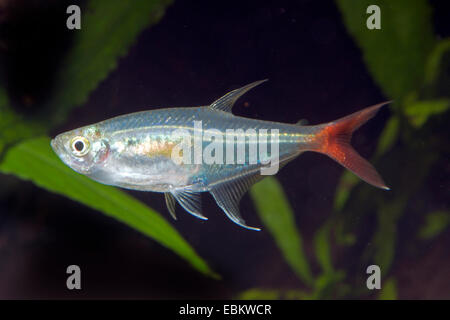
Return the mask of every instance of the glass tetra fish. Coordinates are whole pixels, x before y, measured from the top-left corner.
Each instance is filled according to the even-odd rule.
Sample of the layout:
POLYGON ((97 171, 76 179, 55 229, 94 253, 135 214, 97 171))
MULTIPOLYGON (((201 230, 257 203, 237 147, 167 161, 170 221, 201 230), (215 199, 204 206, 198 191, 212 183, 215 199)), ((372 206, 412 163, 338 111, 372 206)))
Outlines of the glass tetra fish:
POLYGON ((206 219, 201 210, 200 192, 209 192, 230 219, 237 224, 247 229, 260 230, 246 224, 239 211, 239 202, 244 193, 255 183, 269 174, 273 174, 284 165, 306 151, 318 152, 329 156, 368 183, 383 189, 389 189, 371 164, 360 156, 350 145, 353 132, 375 115, 386 102, 372 106, 332 122, 317 125, 289 124, 245 118, 233 115, 231 111, 235 101, 247 91, 265 81, 261 80, 232 91, 209 105, 200 107, 158 109, 124 115, 60 134, 51 141, 51 146, 64 163, 74 170, 101 183, 135 190, 163 192, 169 212, 175 217, 176 202, 197 218, 206 219))

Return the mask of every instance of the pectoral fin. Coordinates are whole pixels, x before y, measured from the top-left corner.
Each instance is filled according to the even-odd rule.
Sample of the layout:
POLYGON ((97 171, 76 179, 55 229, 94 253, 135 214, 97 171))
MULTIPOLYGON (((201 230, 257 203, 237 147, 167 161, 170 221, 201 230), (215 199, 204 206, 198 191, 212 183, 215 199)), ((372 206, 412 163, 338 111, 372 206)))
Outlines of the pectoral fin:
POLYGON ((201 204, 201 198, 200 193, 192 191, 188 189, 183 189, 179 190, 170 191, 172 195, 179 204, 187 211, 191 214, 200 219, 207 220, 208 218, 202 215, 201 204))
POLYGON ((239 209, 239 202, 243 195, 254 183, 262 178, 259 174, 253 174, 249 176, 239 178, 235 180, 226 182, 216 185, 211 188, 210 192, 218 204, 229 218, 234 222, 242 227, 252 230, 260 231, 260 229, 255 227, 251 227, 246 224, 244 220, 241 216, 239 209))
POLYGON ((267 79, 263 80, 262 80, 251 83, 243 87, 234 90, 226 94, 222 97, 218 99, 209 106, 209 108, 223 111, 227 112, 231 112, 233 106, 238 99, 244 94, 251 89, 264 82, 268 80, 267 79))

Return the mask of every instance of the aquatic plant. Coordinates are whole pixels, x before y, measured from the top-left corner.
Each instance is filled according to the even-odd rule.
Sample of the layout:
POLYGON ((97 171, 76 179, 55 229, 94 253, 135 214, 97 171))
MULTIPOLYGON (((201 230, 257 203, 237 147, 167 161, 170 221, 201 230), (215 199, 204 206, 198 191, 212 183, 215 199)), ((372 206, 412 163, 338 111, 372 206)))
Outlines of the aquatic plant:
MULTIPOLYGON (((316 260, 322 269, 321 274, 312 277, 310 271, 312 262, 306 256, 302 247, 300 230, 285 232, 275 224, 279 223, 275 217, 281 212, 289 217, 289 222, 294 220, 285 196, 281 196, 278 184, 270 180, 263 180, 252 189, 252 197, 265 224, 273 224, 269 228, 293 270, 307 286, 307 290, 291 291, 252 288, 241 294, 239 298, 262 299, 295 299, 359 297, 369 295, 363 279, 333 265, 332 248, 337 246, 351 250, 358 240, 358 223, 365 215, 376 214, 377 225, 369 247, 360 255, 358 264, 361 270, 373 263, 381 267, 384 283, 383 288, 378 297, 382 299, 397 299, 396 282, 390 271, 395 258, 398 225, 406 215, 414 215, 416 211, 406 207, 412 198, 426 191, 421 188, 433 165, 439 160, 445 158, 444 150, 449 148, 446 117, 450 106, 450 80, 447 72, 450 59, 450 39, 439 39, 433 32, 430 6, 426 0, 410 1, 367 1, 335 0, 347 28, 362 52, 367 68, 388 99, 392 99, 391 114, 381 134, 376 152, 371 162, 387 173, 392 190, 387 193, 375 193, 348 170, 344 172, 337 187, 334 202, 335 211, 316 232, 314 240, 316 260), (373 31, 365 28, 365 16, 361 14, 370 4, 377 4, 383 12, 381 30, 373 31)), ((420 208, 416 208, 424 224, 418 227, 418 236, 411 234, 411 241, 434 238, 449 226, 450 211, 439 211, 427 212, 420 208)))

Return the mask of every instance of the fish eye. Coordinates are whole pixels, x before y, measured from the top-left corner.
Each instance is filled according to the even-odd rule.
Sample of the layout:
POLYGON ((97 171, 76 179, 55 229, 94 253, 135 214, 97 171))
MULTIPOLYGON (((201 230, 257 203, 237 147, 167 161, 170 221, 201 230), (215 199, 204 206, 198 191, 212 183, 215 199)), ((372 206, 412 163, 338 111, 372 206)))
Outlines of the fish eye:
POLYGON ((75 156, 79 156, 79 157, 83 156, 87 154, 90 148, 90 144, 88 140, 84 137, 78 136, 73 138, 70 145, 72 150, 72 152, 75 156))

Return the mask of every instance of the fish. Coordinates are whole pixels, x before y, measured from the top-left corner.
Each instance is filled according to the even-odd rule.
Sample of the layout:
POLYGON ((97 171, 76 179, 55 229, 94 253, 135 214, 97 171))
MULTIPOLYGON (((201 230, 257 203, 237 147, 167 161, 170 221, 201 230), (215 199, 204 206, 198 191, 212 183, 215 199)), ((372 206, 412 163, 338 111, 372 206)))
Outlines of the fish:
POLYGON ((201 205, 201 193, 209 192, 229 219, 238 225, 250 230, 261 229, 247 225, 239 210, 239 201, 253 184, 281 168, 304 152, 317 152, 328 156, 371 185, 386 190, 390 190, 374 167, 358 153, 350 144, 353 132, 375 115, 379 109, 391 101, 376 104, 334 121, 316 125, 307 125, 304 120, 291 124, 253 119, 233 115, 232 109, 236 101, 249 90, 263 83, 268 79, 254 82, 231 91, 207 106, 162 108, 126 114, 59 134, 50 143, 54 151, 65 164, 75 171, 103 184, 134 190, 164 193, 166 205, 171 216, 176 220, 176 203, 197 218, 207 220, 201 205))

